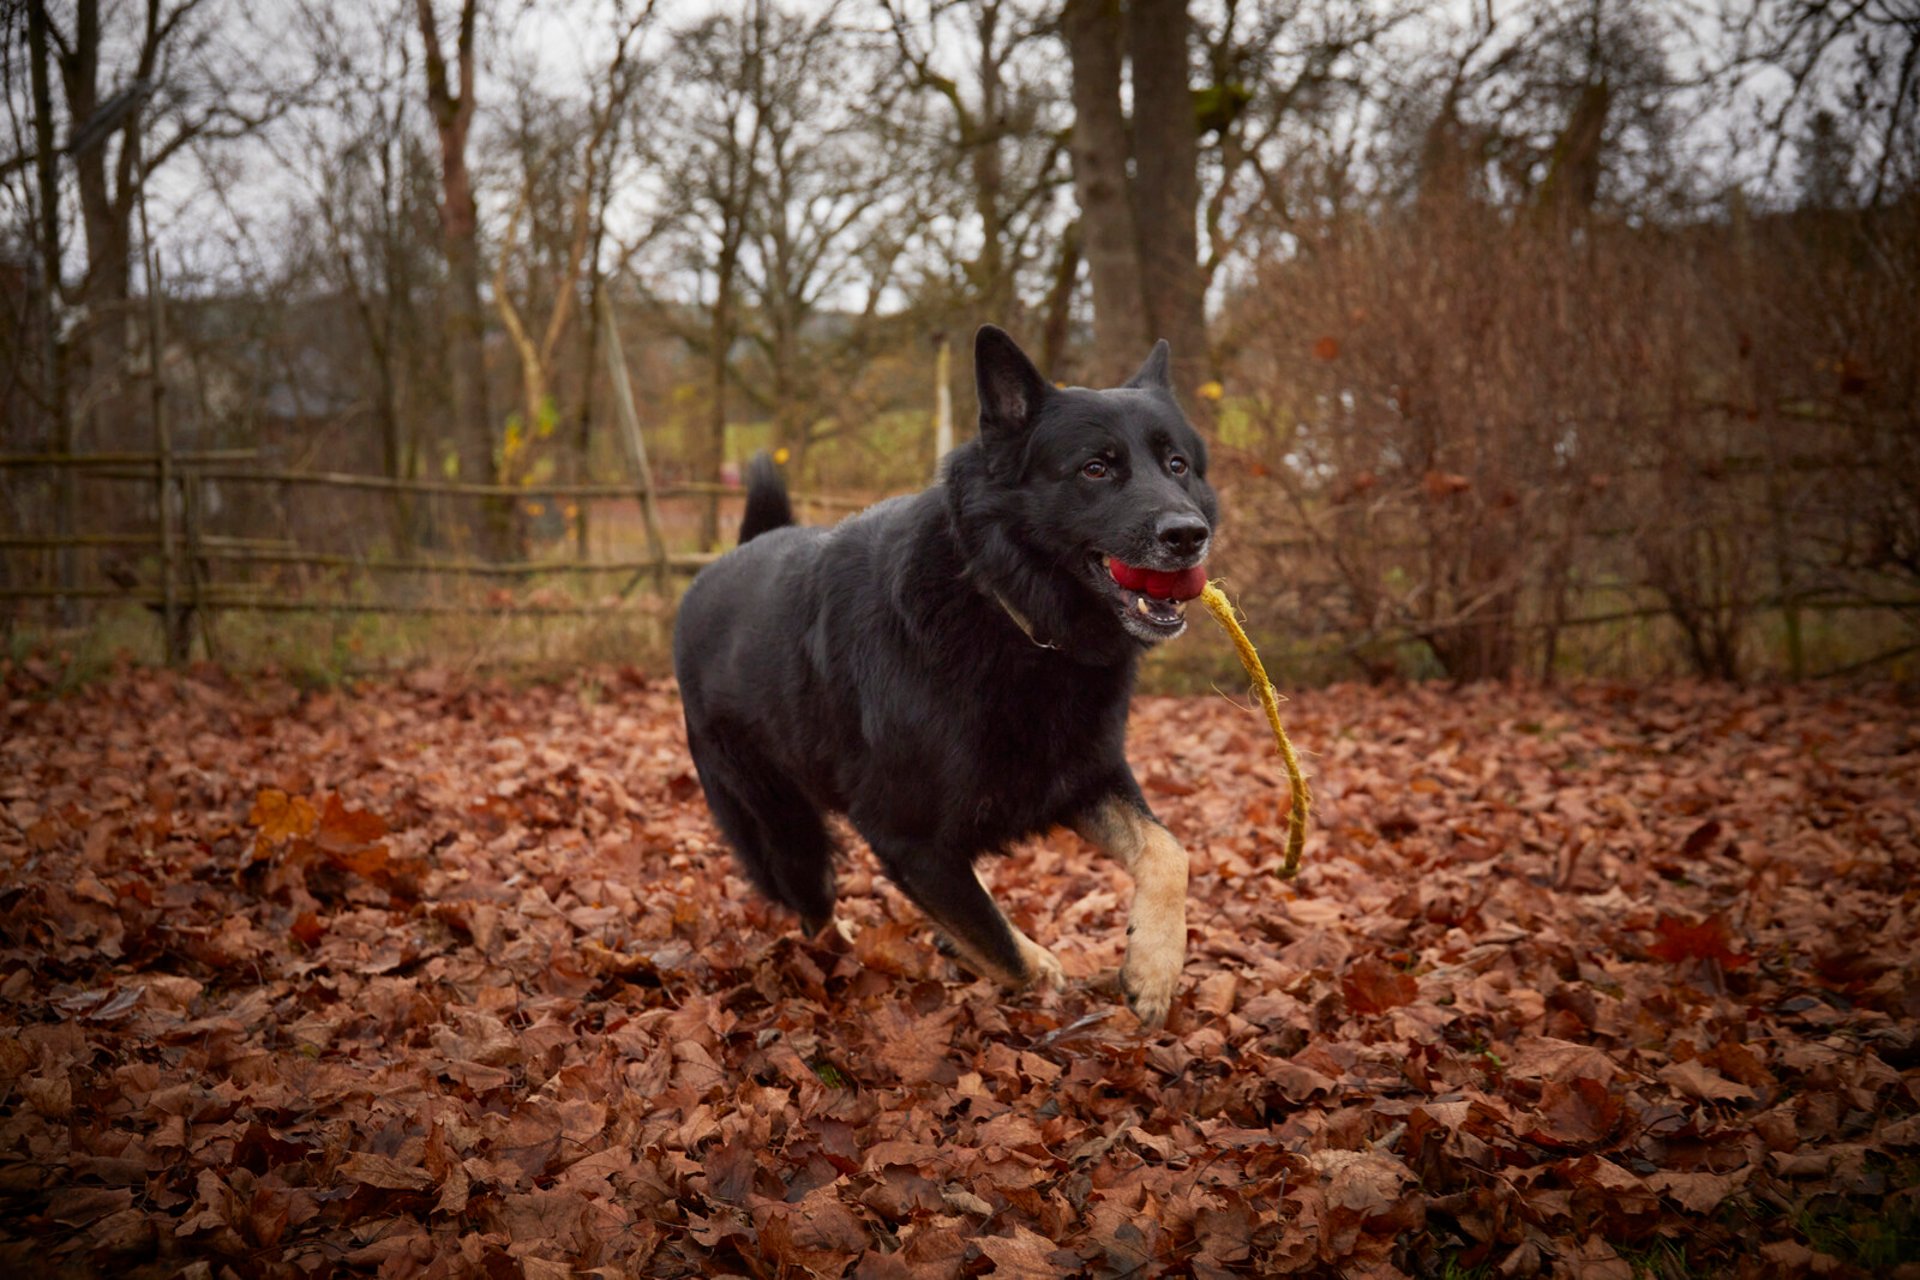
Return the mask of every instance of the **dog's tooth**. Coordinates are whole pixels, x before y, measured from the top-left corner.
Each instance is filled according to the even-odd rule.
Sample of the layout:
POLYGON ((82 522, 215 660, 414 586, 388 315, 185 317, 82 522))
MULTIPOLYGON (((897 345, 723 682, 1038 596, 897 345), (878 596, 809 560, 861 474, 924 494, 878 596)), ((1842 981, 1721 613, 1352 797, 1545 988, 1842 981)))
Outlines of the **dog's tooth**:
POLYGON ((1152 612, 1148 600, 1143 596, 1138 596, 1136 599, 1136 606, 1139 612, 1145 616, 1152 617, 1152 612))

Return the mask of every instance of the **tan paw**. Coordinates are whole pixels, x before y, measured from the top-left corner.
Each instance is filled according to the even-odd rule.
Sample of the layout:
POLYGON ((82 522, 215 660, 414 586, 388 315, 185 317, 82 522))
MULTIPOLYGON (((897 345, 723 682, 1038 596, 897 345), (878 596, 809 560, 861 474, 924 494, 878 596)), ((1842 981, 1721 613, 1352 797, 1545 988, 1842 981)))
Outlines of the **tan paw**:
POLYGON ((1027 976, 1024 985, 1031 988, 1060 990, 1066 987, 1066 976, 1062 964, 1050 950, 1028 939, 1022 939, 1022 956, 1027 976))
POLYGON ((1184 961, 1184 941, 1148 940, 1137 937, 1129 946, 1126 959, 1120 974, 1120 986, 1129 1006, 1145 1027, 1158 1027, 1164 1023, 1178 988, 1184 961))

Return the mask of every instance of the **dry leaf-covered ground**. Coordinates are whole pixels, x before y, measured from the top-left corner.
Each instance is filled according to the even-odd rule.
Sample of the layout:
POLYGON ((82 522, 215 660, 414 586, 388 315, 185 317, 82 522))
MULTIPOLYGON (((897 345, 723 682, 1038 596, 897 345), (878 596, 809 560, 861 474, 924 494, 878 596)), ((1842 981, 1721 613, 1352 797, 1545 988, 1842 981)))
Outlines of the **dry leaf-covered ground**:
POLYGON ((1145 1036, 1099 986, 1123 947, 1125 878, 1064 833, 989 869, 1014 916, 1080 979, 1069 992, 1007 999, 955 972, 860 850, 842 876, 854 943, 804 941, 746 890, 716 842, 685 755, 671 686, 612 671, 562 688, 511 689, 426 675, 329 694, 199 675, 127 674, 62 698, 13 670, 0 732, 0 1248, 17 1275, 1002 1275, 1916 1275, 1920 1192, 1920 734, 1912 701, 1819 688, 1327 689, 1294 700, 1287 721, 1315 776, 1318 828, 1298 882, 1276 881, 1286 790, 1256 714, 1223 698, 1141 700, 1132 755, 1156 808, 1193 851, 1192 953, 1171 1029, 1145 1036))

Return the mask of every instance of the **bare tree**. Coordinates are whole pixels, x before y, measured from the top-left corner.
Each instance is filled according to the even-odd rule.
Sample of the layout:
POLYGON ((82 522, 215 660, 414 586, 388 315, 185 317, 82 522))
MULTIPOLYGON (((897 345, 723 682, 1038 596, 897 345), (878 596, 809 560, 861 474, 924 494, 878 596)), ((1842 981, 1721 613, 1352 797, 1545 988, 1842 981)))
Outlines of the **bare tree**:
POLYGON ((1133 73, 1133 189, 1143 296, 1153 337, 1165 337, 1172 343, 1174 384, 1189 397, 1212 370, 1204 312, 1206 281, 1198 255, 1198 130, 1192 86, 1193 31, 1186 0, 1129 0, 1127 34, 1133 73))
MULTIPOLYGON (((422 232, 437 211, 436 186, 427 141, 419 127, 415 64, 415 17, 405 0, 397 0, 356 24, 332 5, 309 5, 298 11, 314 62, 332 69, 292 145, 298 154, 282 153, 283 166, 307 183, 311 208, 325 245, 315 270, 350 306, 373 378, 367 397, 380 435, 380 454, 385 474, 397 479, 414 479, 422 472, 423 421, 435 418, 435 398, 419 393, 441 351, 423 321, 419 300, 423 287, 436 275, 437 238, 422 232)), ((419 539, 421 509, 403 489, 393 492, 391 505, 393 536, 403 546, 419 539)))
POLYGON ((493 282, 493 301, 520 361, 522 408, 516 420, 510 420, 502 453, 502 472, 511 482, 525 477, 534 441, 550 437, 563 415, 552 390, 561 341, 581 304, 580 289, 607 192, 600 176, 647 69, 635 59, 636 46, 653 18, 651 1, 631 16, 616 5, 612 49, 605 72, 593 82, 583 117, 537 87, 531 74, 523 77, 514 96, 520 112, 512 140, 521 157, 520 187, 497 259, 493 282), (509 273, 523 224, 528 224, 524 295, 516 301, 509 273), (575 115, 582 128, 565 128, 568 115, 575 115))
MULTIPOLYGON (((41 0, 30 0, 30 17, 52 52, 62 91, 67 138, 62 150, 73 166, 85 254, 83 275, 73 296, 87 323, 80 372, 84 397, 72 410, 103 436, 116 432, 135 419, 127 413, 87 414, 118 395, 126 348, 127 306, 132 286, 133 227, 140 196, 151 176, 197 146, 245 137, 283 113, 303 86, 276 78, 223 27, 223 20, 245 30, 247 15, 211 0, 146 0, 136 7, 101 6, 100 0, 77 0, 66 24, 41 0)), ((44 235, 55 243, 61 238, 56 226, 44 235)), ((42 101, 55 111, 49 93, 42 101)))
POLYGON ((1048 369, 1060 365, 1070 290, 1052 287, 1064 278, 1070 286, 1080 264, 1078 234, 1064 234, 1056 197, 1066 181, 1065 103, 1058 88, 1052 15, 1047 10, 1010 0, 883 0, 897 64, 911 90, 935 104, 924 146, 929 157, 924 181, 930 186, 953 174, 961 188, 954 221, 970 230, 970 242, 947 246, 959 278, 958 308, 966 316, 1019 327, 1032 300, 1021 288, 1022 277, 1037 271, 1046 309, 1042 325, 1056 336, 1041 360, 1048 369))
MULTIPOLYGON (((460 0, 451 68, 445 55, 432 0, 416 0, 417 23, 424 43, 426 102, 438 136, 440 156, 440 218, 447 279, 443 306, 456 460, 462 480, 487 483, 499 479, 483 346, 486 323, 481 291, 482 270, 477 207, 467 153, 475 112, 476 39, 480 0, 460 0)), ((470 531, 482 555, 505 557, 513 542, 511 505, 490 499, 475 506, 470 531)))
POLYGON ((1236 261, 1241 264, 1284 235, 1294 217, 1316 217, 1349 196, 1357 167, 1355 120, 1374 106, 1404 68, 1384 47, 1387 38, 1421 9, 1416 0, 1378 0, 1372 3, 1319 3, 1313 0, 1252 4, 1228 0, 1198 7, 1193 20, 1203 70, 1194 97, 1195 122, 1200 136, 1203 276, 1209 288, 1236 261))
POLYGON ((786 448, 797 467, 814 441, 862 422, 848 392, 883 328, 877 313, 905 242, 894 222, 913 202, 902 176, 911 176, 910 141, 893 128, 888 78, 857 57, 844 24, 831 12, 819 16, 777 10, 771 13, 753 110, 762 122, 749 251, 742 259, 743 283, 754 308, 745 329, 759 349, 767 374, 764 387, 745 387, 771 414, 775 444, 786 448), (829 324, 826 309, 841 311, 829 324))
POLYGON ((1235 1, 1208 7, 1205 22, 1197 23, 1185 0, 1067 0, 1059 19, 1074 75, 1073 173, 1082 216, 1081 236, 1092 277, 1096 363, 1103 378, 1123 374, 1146 339, 1165 335, 1175 345, 1175 384, 1189 396, 1216 365, 1205 319, 1205 301, 1211 283, 1241 244, 1251 207, 1287 207, 1273 160, 1282 129, 1323 110, 1353 57, 1403 19, 1405 8, 1301 3, 1244 7, 1235 1), (1131 113, 1122 106, 1130 85, 1131 113), (1206 78, 1196 85, 1196 65, 1206 78))
POLYGON ((1081 242, 1091 277, 1094 313, 1094 355, 1091 381, 1100 386, 1118 380, 1150 341, 1138 254, 1139 239, 1128 176, 1129 144, 1121 96, 1123 77, 1119 0, 1066 0, 1060 21, 1073 69, 1073 166, 1075 190, 1081 213, 1081 242))
POLYGON ((1823 111, 1834 121, 1844 121, 1866 202, 1875 205, 1912 191, 1920 176, 1920 9, 1912 0, 1886 0, 1880 3, 1829 4, 1818 0, 1750 0, 1731 10, 1751 65, 1783 70, 1789 78, 1789 90, 1767 112, 1774 159, 1795 140, 1795 120, 1818 121, 1823 111))
MULTIPOLYGON (((50 426, 47 436, 52 453, 72 453, 72 420, 69 414, 65 348, 59 334, 58 311, 62 272, 60 197, 50 81, 50 28, 45 4, 36 0, 28 5, 28 28, 38 223, 36 230, 39 252, 38 315, 18 326, 22 330, 32 327, 39 329, 42 405, 50 426)), ((74 532, 76 492, 72 470, 62 470, 55 480, 54 523, 56 534, 65 538, 74 532)), ((72 589, 77 583, 76 560, 71 548, 61 548, 56 558, 56 575, 61 588, 72 589)), ((74 600, 60 601, 61 622, 70 626, 78 619, 74 600)))
MULTIPOLYGON (((766 0, 757 0, 748 15, 715 14, 678 34, 671 62, 676 110, 671 144, 659 147, 670 191, 676 193, 669 215, 677 226, 681 260, 690 268, 704 323, 678 324, 671 303, 662 309, 670 324, 699 352, 705 364, 703 420, 691 453, 695 476, 718 484, 724 459, 729 390, 733 382, 733 349, 741 334, 742 259, 747 250, 762 171, 758 158, 767 121, 758 107, 765 77, 771 17, 766 0)), ((703 505, 699 534, 701 548, 712 549, 719 541, 718 497, 703 505)))

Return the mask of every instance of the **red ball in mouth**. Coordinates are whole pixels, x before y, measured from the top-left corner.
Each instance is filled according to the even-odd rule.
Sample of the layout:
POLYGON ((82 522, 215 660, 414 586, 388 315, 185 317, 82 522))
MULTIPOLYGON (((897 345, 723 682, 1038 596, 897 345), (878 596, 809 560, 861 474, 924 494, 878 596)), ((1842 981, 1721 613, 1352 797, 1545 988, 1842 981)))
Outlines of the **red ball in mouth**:
POLYGON ((1116 558, 1109 558, 1108 569, 1115 582, 1125 589, 1162 600, 1183 601, 1198 597, 1205 587, 1208 578, 1203 565, 1180 571, 1157 571, 1130 565, 1116 558))

